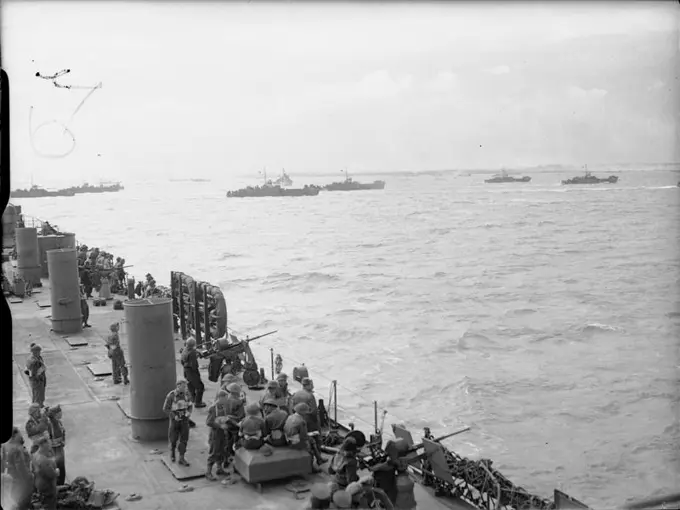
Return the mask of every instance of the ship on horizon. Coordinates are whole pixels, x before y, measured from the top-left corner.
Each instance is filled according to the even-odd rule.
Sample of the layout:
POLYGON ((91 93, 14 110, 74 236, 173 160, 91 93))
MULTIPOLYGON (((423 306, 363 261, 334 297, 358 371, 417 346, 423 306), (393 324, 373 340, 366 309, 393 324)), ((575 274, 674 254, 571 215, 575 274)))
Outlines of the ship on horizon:
POLYGON ((360 183, 352 179, 348 174, 347 169, 342 170, 345 175, 345 180, 336 182, 323 186, 323 189, 327 191, 345 191, 368 190, 381 190, 385 188, 385 180, 377 180, 371 183, 360 183))
POLYGON ((318 195, 321 187, 313 185, 306 185, 302 188, 287 188, 277 183, 283 180, 284 176, 292 183, 292 181, 285 173, 275 182, 267 178, 266 170, 262 171, 264 183, 259 186, 249 186, 233 191, 228 191, 226 195, 228 199, 233 197, 238 198, 273 197, 290 196, 314 196, 318 195))
POLYGON ((518 177, 514 177, 507 174, 506 170, 503 169, 499 175, 496 175, 484 181, 486 183, 499 183, 522 182, 530 182, 532 177, 526 176, 518 177))
POLYGON ((606 178, 599 178, 591 174, 586 165, 585 164, 584 169, 585 172, 583 176, 577 176, 570 179, 563 180, 560 182, 564 185, 581 184, 590 184, 609 183, 613 184, 618 182, 619 177, 615 175, 611 175, 606 178))

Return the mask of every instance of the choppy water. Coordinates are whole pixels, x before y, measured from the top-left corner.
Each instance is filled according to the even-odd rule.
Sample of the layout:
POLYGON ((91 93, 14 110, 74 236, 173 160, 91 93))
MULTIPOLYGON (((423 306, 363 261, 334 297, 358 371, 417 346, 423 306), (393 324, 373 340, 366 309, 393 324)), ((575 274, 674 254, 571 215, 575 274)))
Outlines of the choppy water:
POLYGON ((632 497, 639 498, 680 487, 680 390, 679 203, 678 174, 666 172, 623 173, 619 184, 588 187, 561 187, 559 174, 537 174, 530 184, 483 185, 481 176, 388 176, 385 192, 323 193, 313 198, 224 199, 225 183, 193 183, 131 184, 121 193, 70 198, 21 200, 26 212, 78 233, 80 241, 124 255, 138 277, 150 270, 161 284, 170 270, 179 270, 222 286, 228 299, 230 327, 253 335, 277 328, 279 333, 257 347, 262 365, 268 366, 268 346, 281 352, 289 371, 294 360, 308 363, 320 395, 327 395, 327 377, 340 379, 340 405, 350 408, 357 418, 372 421, 371 399, 388 408, 390 418, 418 428, 429 424, 439 434, 465 423, 474 429, 450 444, 463 454, 487 457, 516 483, 548 496, 557 487, 596 507, 615 507, 632 497))

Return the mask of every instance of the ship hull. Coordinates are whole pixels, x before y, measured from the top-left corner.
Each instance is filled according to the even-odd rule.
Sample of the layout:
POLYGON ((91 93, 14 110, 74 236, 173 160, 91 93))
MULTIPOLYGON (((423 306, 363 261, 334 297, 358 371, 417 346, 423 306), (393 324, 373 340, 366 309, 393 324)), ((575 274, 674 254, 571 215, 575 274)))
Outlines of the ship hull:
POLYGON ((324 189, 328 191, 348 191, 371 190, 381 190, 385 188, 385 181, 375 181, 372 183, 359 183, 355 182, 347 183, 334 183, 324 186, 324 189))
POLYGON ((517 182, 524 183, 531 181, 531 177, 525 176, 520 178, 510 177, 496 177, 489 179, 484 180, 487 183, 513 183, 517 182))
POLYGON ((571 179, 563 180, 562 183, 564 185, 592 184, 598 184, 607 183, 614 184, 618 182, 618 176, 613 176, 613 175, 607 178, 600 178, 592 177, 588 178, 580 177, 576 177, 571 179))
POLYGON ((319 187, 308 187, 300 189, 290 189, 275 187, 271 188, 264 188, 244 189, 227 192, 227 198, 251 198, 274 197, 287 197, 310 196, 315 196, 319 194, 319 187))

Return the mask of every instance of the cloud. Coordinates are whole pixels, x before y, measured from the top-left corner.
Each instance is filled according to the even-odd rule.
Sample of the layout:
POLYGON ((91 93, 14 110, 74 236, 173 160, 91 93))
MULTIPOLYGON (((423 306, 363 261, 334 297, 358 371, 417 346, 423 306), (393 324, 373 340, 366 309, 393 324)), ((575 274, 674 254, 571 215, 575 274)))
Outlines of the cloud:
POLYGON ((510 72, 510 68, 506 65, 501 65, 488 69, 487 68, 487 72, 491 74, 498 75, 507 74, 510 72))
POLYGON ((436 77, 432 81, 427 84, 427 88, 435 92, 445 92, 450 91, 454 88, 457 83, 457 75, 450 71, 443 71, 438 73, 436 77))
POLYGON ((572 98, 577 99, 600 99, 608 94, 607 90, 595 88, 591 89, 585 89, 575 86, 569 86, 567 90, 567 94, 572 98))
POLYGON ((367 98, 393 98, 410 88, 413 82, 412 76, 406 75, 397 78, 393 78, 390 73, 384 70, 378 70, 363 77, 359 83, 354 87, 356 95, 367 98))

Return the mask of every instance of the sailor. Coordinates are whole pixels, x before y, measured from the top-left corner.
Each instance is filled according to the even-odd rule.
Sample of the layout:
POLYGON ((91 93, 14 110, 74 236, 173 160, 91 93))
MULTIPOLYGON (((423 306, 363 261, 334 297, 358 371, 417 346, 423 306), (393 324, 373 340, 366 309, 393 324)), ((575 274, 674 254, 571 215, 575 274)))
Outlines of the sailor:
POLYGON ((48 429, 51 445, 53 451, 55 456, 56 464, 59 470, 59 475, 57 479, 57 485, 64 485, 66 472, 65 467, 65 428, 62 421, 62 411, 60 405, 48 409, 46 413, 47 417, 48 429))
POLYGON ((46 385, 46 367, 42 357, 41 356, 41 346, 31 342, 30 347, 31 354, 26 361, 26 370, 23 372, 28 375, 32 393, 32 402, 38 404, 42 407, 44 405, 46 385))
POLYGON ((166 397, 163 409, 170 417, 169 424, 169 439, 172 463, 176 460, 175 449, 179 450, 179 459, 178 464, 185 466, 190 466, 185 457, 186 450, 189 437, 189 420, 192 410, 192 402, 188 390, 187 382, 183 379, 176 382, 176 389, 169 392, 166 397))
POLYGON ((209 453, 205 477, 213 482, 215 478, 212 473, 213 466, 217 464, 216 474, 221 475, 225 473, 223 467, 227 444, 227 418, 228 414, 226 405, 228 397, 228 392, 219 389, 215 403, 209 407, 206 421, 206 425, 210 428, 209 435, 209 453))
POLYGON ((224 463, 228 463, 234 453, 236 443, 238 439, 239 429, 239 422, 245 418, 245 413, 244 404, 241 395, 241 388, 239 384, 235 383, 231 383, 226 387, 229 394, 225 405, 229 419, 227 425, 227 444, 226 451, 227 459, 224 463))
POLYGON ((287 446, 287 439, 284 432, 284 427, 288 417, 287 413, 279 408, 275 398, 269 396, 264 400, 262 405, 264 414, 265 424, 265 430, 266 440, 271 446, 278 447, 287 446))
POLYGON ((31 457, 24 445, 24 439, 20 431, 17 427, 13 427, 11 438, 3 447, 4 460, 3 471, 10 475, 11 481, 9 492, 14 503, 15 510, 29 510, 34 487, 34 480, 31 468, 31 457))
POLYGON ((42 504, 42 508, 46 510, 57 510, 57 479, 59 475, 55 457, 48 438, 43 437, 37 442, 38 449, 32 456, 32 469, 34 477, 34 487, 42 504))
POLYGON ((91 327, 88 322, 89 318, 89 306, 87 302, 87 298, 85 294, 84 287, 82 284, 80 287, 80 304, 82 319, 82 324, 83 328, 87 327, 91 327))
POLYGON ((120 341, 118 333, 119 329, 119 323, 115 322, 110 325, 110 333, 107 338, 106 345, 108 352, 108 356, 111 360, 112 364, 112 376, 114 384, 120 384, 122 375, 122 382, 127 385, 129 383, 127 366, 123 350, 120 344, 120 341))
POLYGON ((351 483, 359 480, 358 473, 358 463, 356 455, 357 451, 357 445, 354 438, 350 437, 344 440, 338 452, 332 458, 328 471, 332 475, 333 493, 337 490, 343 490, 351 483))
POLYGON ((196 350, 196 340, 190 337, 186 342, 185 348, 181 356, 181 361, 183 368, 184 377, 188 382, 188 389, 194 401, 194 406, 201 409, 207 405, 202 401, 205 388, 200 376, 198 358, 198 354, 196 350))
POLYGON ((321 455, 320 446, 319 424, 317 402, 313 392, 313 381, 307 377, 302 378, 302 389, 295 393, 290 400, 290 405, 294 406, 300 403, 305 403, 308 407, 310 411, 305 417, 308 432, 310 439, 311 452, 319 465, 323 464, 325 461, 321 455))
POLYGON ((28 437, 32 442, 32 446, 30 452, 32 455, 38 448, 37 441, 42 437, 49 438, 49 433, 48 431, 49 427, 47 419, 40 405, 36 403, 29 405, 28 412, 29 417, 26 423, 25 428, 28 437))
POLYGON ((265 430, 265 423, 261 415, 261 411, 260 406, 256 403, 252 403, 245 407, 246 417, 240 422, 239 435, 242 440, 242 444, 245 449, 252 450, 258 449, 264 444, 265 430))

